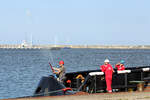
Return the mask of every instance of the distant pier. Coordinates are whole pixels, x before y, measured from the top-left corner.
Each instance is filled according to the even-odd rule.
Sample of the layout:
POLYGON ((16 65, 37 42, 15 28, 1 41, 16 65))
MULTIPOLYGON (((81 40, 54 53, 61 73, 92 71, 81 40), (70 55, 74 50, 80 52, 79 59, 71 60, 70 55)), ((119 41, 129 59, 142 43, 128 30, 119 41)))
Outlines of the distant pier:
POLYGON ((56 49, 61 48, 59 49, 64 48, 84 48, 99 49, 150 49, 150 45, 138 45, 132 46, 128 45, 124 46, 126 45, 21 45, 17 44, 19 45, 15 45, 5 44, 6 45, 2 44, 0 46, 1 49, 56 49))

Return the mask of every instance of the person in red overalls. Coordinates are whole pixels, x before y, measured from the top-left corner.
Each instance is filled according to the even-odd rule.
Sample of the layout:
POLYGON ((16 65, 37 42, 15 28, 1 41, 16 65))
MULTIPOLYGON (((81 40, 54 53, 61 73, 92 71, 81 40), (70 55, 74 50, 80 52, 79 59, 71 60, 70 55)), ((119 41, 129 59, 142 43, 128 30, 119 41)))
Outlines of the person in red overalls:
POLYGON ((100 66, 100 67, 103 73, 104 72, 105 73, 105 77, 107 88, 106 90, 110 93, 112 92, 111 83, 112 85, 112 76, 114 71, 111 65, 110 63, 109 65, 109 61, 107 58, 104 62, 104 65, 100 66))
POLYGON ((125 70, 125 66, 124 65, 125 61, 123 60, 120 61, 120 62, 115 65, 115 69, 116 67, 118 71, 120 71, 125 70))

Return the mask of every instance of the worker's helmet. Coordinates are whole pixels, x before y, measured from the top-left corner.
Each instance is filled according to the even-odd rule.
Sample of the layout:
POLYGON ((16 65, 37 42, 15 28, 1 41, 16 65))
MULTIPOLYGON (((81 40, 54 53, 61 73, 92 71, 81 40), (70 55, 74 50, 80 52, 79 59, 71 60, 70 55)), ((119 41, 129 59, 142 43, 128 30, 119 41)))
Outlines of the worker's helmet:
POLYGON ((64 66, 64 61, 62 60, 58 62, 60 63, 58 64, 63 64, 64 66))
POLYGON ((108 62, 109 64, 109 59, 105 59, 104 63, 105 61, 105 63, 108 62))
POLYGON ((123 64, 126 62, 124 60, 120 60, 120 63, 123 64))

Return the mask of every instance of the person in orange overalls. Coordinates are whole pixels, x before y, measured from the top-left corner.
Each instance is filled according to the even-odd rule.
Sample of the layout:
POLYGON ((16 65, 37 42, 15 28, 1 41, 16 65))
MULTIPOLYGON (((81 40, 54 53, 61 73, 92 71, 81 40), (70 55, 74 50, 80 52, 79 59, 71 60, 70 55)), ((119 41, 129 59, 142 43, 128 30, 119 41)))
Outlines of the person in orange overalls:
POLYGON ((115 67, 116 67, 118 71, 122 71, 125 70, 125 66, 124 65, 125 61, 123 60, 120 61, 120 62, 115 65, 115 67))
POLYGON ((112 83, 112 76, 114 71, 111 65, 110 63, 109 65, 109 61, 107 58, 104 62, 104 65, 100 66, 100 67, 103 73, 104 72, 105 73, 105 77, 107 89, 106 89, 110 94, 112 91, 111 85, 112 83))

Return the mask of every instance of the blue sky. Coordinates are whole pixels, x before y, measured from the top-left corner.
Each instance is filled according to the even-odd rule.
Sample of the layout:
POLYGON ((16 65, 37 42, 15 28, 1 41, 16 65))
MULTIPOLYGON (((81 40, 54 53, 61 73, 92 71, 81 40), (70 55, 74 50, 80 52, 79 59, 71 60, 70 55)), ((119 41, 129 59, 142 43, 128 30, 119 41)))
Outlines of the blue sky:
POLYGON ((85 45, 87 44, 92 45, 150 45, 150 38, 149 40, 150 33, 150 8, 149 3, 150 5, 150 0, 1 0, 0 3, 0 44, 21 44, 22 40, 31 41, 31 34, 33 38, 33 44, 70 44, 79 45, 77 44, 85 45))

